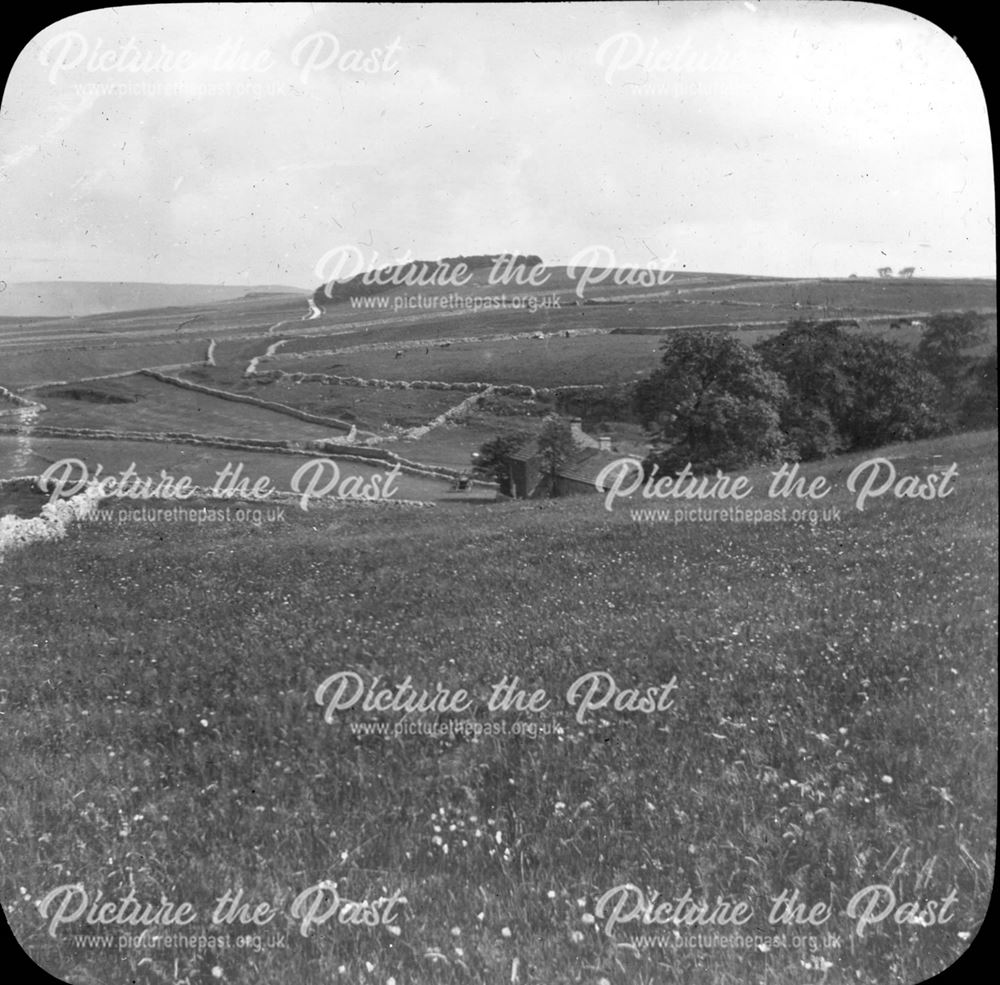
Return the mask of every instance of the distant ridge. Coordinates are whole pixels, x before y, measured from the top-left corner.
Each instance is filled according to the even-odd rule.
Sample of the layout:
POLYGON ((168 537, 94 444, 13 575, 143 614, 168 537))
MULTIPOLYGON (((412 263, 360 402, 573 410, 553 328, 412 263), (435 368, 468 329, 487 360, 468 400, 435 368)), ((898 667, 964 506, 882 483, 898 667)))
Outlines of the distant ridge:
POLYGON ((213 303, 242 298, 249 295, 290 294, 309 295, 308 289, 276 285, 222 285, 128 282, 70 281, 58 280, 10 283, 0 293, 0 317, 25 317, 29 318, 74 317, 112 312, 213 303))
POLYGON ((352 297, 370 296, 387 292, 402 283, 418 283, 423 279, 445 276, 449 276, 461 266, 469 274, 492 268, 499 259, 509 259, 512 268, 531 268, 544 266, 541 257, 534 255, 508 254, 500 253, 450 257, 434 260, 417 260, 387 266, 376 272, 372 271, 357 274, 341 282, 331 281, 317 288, 312 294, 314 303, 321 308, 328 304, 334 304, 352 297))

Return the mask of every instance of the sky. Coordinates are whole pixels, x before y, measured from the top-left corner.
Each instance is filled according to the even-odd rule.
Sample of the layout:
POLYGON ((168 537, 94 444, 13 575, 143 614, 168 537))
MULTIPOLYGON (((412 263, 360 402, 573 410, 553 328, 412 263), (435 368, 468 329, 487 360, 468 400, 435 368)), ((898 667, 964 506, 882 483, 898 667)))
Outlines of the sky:
POLYGON ((0 278, 10 282, 53 279, 315 286, 332 275, 332 256, 351 257, 342 275, 400 260, 514 251, 563 265, 591 251, 619 265, 786 276, 874 275, 876 268, 914 266, 924 276, 995 276, 995 221, 990 138, 984 96, 973 66, 955 41, 927 20, 895 8, 859 3, 734 2, 447 5, 249 4, 152 5, 91 11, 57 22, 34 37, 15 62, 0 107, 0 278))

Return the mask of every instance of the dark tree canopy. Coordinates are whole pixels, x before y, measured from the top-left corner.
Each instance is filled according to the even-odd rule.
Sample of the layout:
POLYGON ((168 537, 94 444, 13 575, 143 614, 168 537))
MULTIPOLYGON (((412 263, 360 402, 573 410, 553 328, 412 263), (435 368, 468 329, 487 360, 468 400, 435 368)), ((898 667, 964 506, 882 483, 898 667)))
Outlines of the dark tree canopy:
POLYGON ((476 460, 476 469, 492 478, 499 484, 501 493, 510 496, 510 477, 507 457, 521 447, 530 436, 524 432, 514 432, 493 438, 481 445, 476 460))
POLYGON ((670 335, 664 343, 660 367, 635 386, 635 407, 644 424, 655 427, 667 449, 659 455, 659 467, 672 471, 690 462, 695 470, 732 469, 756 461, 771 461, 781 456, 786 446, 779 425, 779 408, 787 392, 779 376, 766 368, 754 350, 724 333, 682 331, 670 335))
POLYGON ((983 343, 986 338, 985 318, 975 311, 940 313, 930 319, 917 347, 917 355, 930 371, 941 378, 955 375, 963 370, 966 351, 983 343))
POLYGON ((787 385, 787 397, 781 407, 782 426, 800 459, 810 459, 853 448, 870 448, 887 442, 929 436, 941 428, 937 410, 941 388, 908 349, 894 342, 845 330, 838 322, 815 323, 796 321, 781 333, 755 346, 767 367, 780 375, 787 385))
POLYGON ((568 420, 554 415, 547 417, 537 440, 538 450, 541 461, 542 474, 550 481, 550 490, 554 491, 556 475, 560 468, 572 458, 577 449, 568 420))

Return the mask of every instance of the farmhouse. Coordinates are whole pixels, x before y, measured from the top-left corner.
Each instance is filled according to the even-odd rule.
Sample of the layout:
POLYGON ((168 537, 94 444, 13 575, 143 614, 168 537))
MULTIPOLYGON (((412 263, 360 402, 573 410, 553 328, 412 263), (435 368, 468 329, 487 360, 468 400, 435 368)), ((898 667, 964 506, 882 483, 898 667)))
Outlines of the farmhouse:
POLYGON ((537 440, 533 439, 506 457, 510 482, 510 495, 515 498, 541 498, 553 494, 561 496, 598 492, 595 481, 603 468, 622 456, 612 450, 609 436, 602 436, 595 439, 582 430, 580 418, 573 418, 569 425, 578 450, 556 472, 553 489, 552 480, 543 474, 543 468, 537 440))

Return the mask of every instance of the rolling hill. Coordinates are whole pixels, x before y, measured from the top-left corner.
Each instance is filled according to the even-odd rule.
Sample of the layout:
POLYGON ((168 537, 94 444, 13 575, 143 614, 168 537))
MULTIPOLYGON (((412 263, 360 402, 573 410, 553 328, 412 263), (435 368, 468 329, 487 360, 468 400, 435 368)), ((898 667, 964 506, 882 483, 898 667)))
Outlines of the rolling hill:
POLYGON ((10 283, 0 293, 0 317, 77 317, 101 313, 208 303, 237 299, 250 294, 309 293, 299 288, 282 286, 216 285, 54 280, 10 283))

